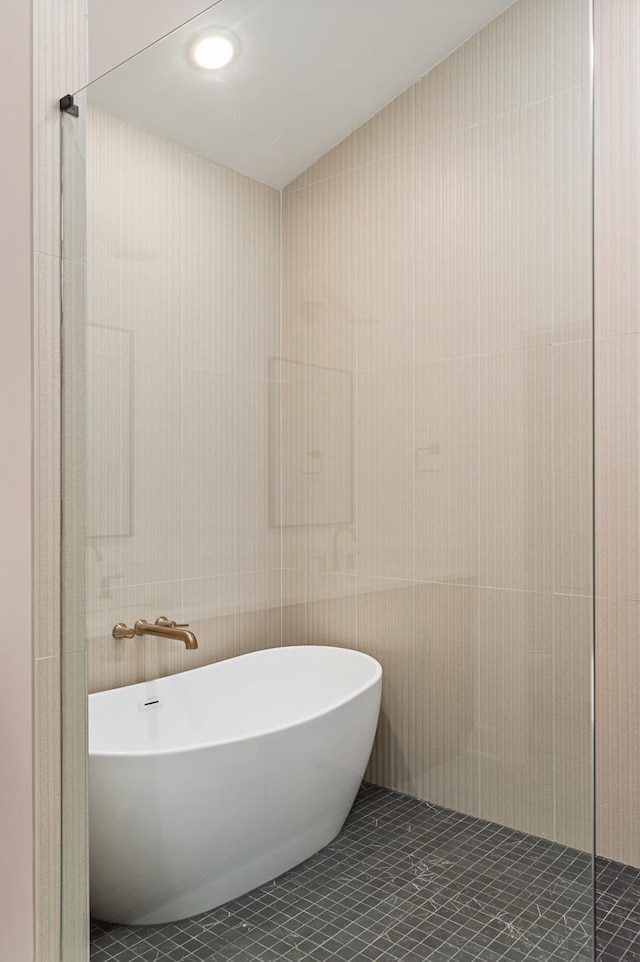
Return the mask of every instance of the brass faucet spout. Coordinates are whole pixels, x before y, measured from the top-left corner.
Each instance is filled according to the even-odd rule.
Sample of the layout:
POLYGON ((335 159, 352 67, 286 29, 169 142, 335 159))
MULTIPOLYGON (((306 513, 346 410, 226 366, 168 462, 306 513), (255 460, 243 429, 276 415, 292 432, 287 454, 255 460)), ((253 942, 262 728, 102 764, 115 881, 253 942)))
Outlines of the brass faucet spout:
POLYGON ((143 619, 139 619, 134 626, 136 635, 147 635, 170 638, 182 641, 187 649, 192 650, 198 647, 197 639, 191 631, 185 630, 188 626, 179 626, 165 618, 159 618, 154 625, 143 619))
POLYGON ((164 617, 159 617, 154 625, 143 619, 138 619, 132 629, 123 624, 116 625, 113 630, 113 637, 117 639, 126 637, 130 638, 147 635, 175 639, 183 642, 187 650, 198 649, 198 644, 195 634, 187 629, 189 625, 180 625, 164 617))

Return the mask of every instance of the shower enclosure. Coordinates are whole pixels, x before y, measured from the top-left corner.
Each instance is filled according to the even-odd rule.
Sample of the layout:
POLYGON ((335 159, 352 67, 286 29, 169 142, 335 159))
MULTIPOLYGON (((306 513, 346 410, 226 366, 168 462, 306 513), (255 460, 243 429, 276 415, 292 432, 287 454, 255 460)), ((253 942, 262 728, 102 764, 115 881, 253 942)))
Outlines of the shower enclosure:
POLYGON ((593 648, 593 282, 592 12, 590 0, 488 0, 483 4, 367 1, 223 0, 73 96, 62 113, 64 166, 64 409, 63 958, 86 962, 88 951, 86 694, 152 680, 262 648, 308 644, 359 649, 379 659, 384 672, 382 714, 364 786, 342 834, 327 850, 271 884, 202 917, 154 931, 92 923, 91 954, 99 962, 154 945, 164 958, 224 959, 593 960, 594 944, 593 648), (198 650, 158 637, 113 638, 113 626, 162 617, 191 626, 198 650), (228 63, 203 69, 198 43, 214 36, 228 63))

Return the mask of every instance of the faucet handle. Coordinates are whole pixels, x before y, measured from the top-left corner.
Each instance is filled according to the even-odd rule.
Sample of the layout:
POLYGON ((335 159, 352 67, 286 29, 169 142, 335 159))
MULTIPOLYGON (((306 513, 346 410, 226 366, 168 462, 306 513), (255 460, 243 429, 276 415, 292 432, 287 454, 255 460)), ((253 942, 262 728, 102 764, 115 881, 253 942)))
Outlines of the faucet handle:
POLYGON ((161 616, 156 620, 155 624, 159 626, 173 628, 184 628, 189 627, 189 623, 180 624, 163 616, 161 616))

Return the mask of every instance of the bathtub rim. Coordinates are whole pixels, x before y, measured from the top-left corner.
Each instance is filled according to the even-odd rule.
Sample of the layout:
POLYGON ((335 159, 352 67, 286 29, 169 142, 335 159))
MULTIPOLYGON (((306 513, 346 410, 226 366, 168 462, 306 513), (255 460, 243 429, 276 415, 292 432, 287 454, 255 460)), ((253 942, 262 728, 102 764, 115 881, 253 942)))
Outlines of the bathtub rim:
MULTIPOLYGON (((376 658, 362 651, 333 645, 291 645, 259 649, 216 662, 159 677, 148 682, 140 682, 89 694, 87 704, 93 696, 108 696, 111 692, 118 691, 175 677, 181 677, 194 672, 210 669, 220 664, 270 651, 290 650, 305 651, 313 650, 326 652, 337 651, 347 651, 371 662, 375 668, 373 677, 356 688, 345 697, 331 703, 320 711, 305 716, 292 723, 258 730, 252 733, 194 745, 188 745, 172 748, 143 750, 139 751, 92 751, 89 743, 88 750, 88 758, 102 759, 157 758, 220 748, 286 732, 316 721, 339 709, 381 683, 383 674, 382 666, 376 658)), ((88 737, 90 740, 90 724, 88 720, 88 737)))

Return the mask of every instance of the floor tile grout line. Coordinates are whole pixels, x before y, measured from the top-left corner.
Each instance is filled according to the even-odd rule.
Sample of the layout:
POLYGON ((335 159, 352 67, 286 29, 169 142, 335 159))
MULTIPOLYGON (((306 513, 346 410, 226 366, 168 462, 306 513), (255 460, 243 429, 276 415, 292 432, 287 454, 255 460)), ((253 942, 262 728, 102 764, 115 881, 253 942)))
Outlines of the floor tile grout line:
MULTIPOLYGON (((590 877, 582 852, 499 825, 458 813, 376 786, 364 785, 341 835, 309 860, 270 883, 222 907, 176 924, 159 927, 130 928, 93 922, 92 962, 130 962, 136 945, 144 958, 182 962, 231 962, 315 959, 319 961, 394 959, 416 962, 431 958, 471 961, 532 962, 541 958, 539 951, 567 962, 587 962, 590 877)), ((599 944, 599 962, 636 958, 633 936, 639 925, 629 921, 640 902, 640 870, 601 861, 599 868, 603 927, 599 944)))

